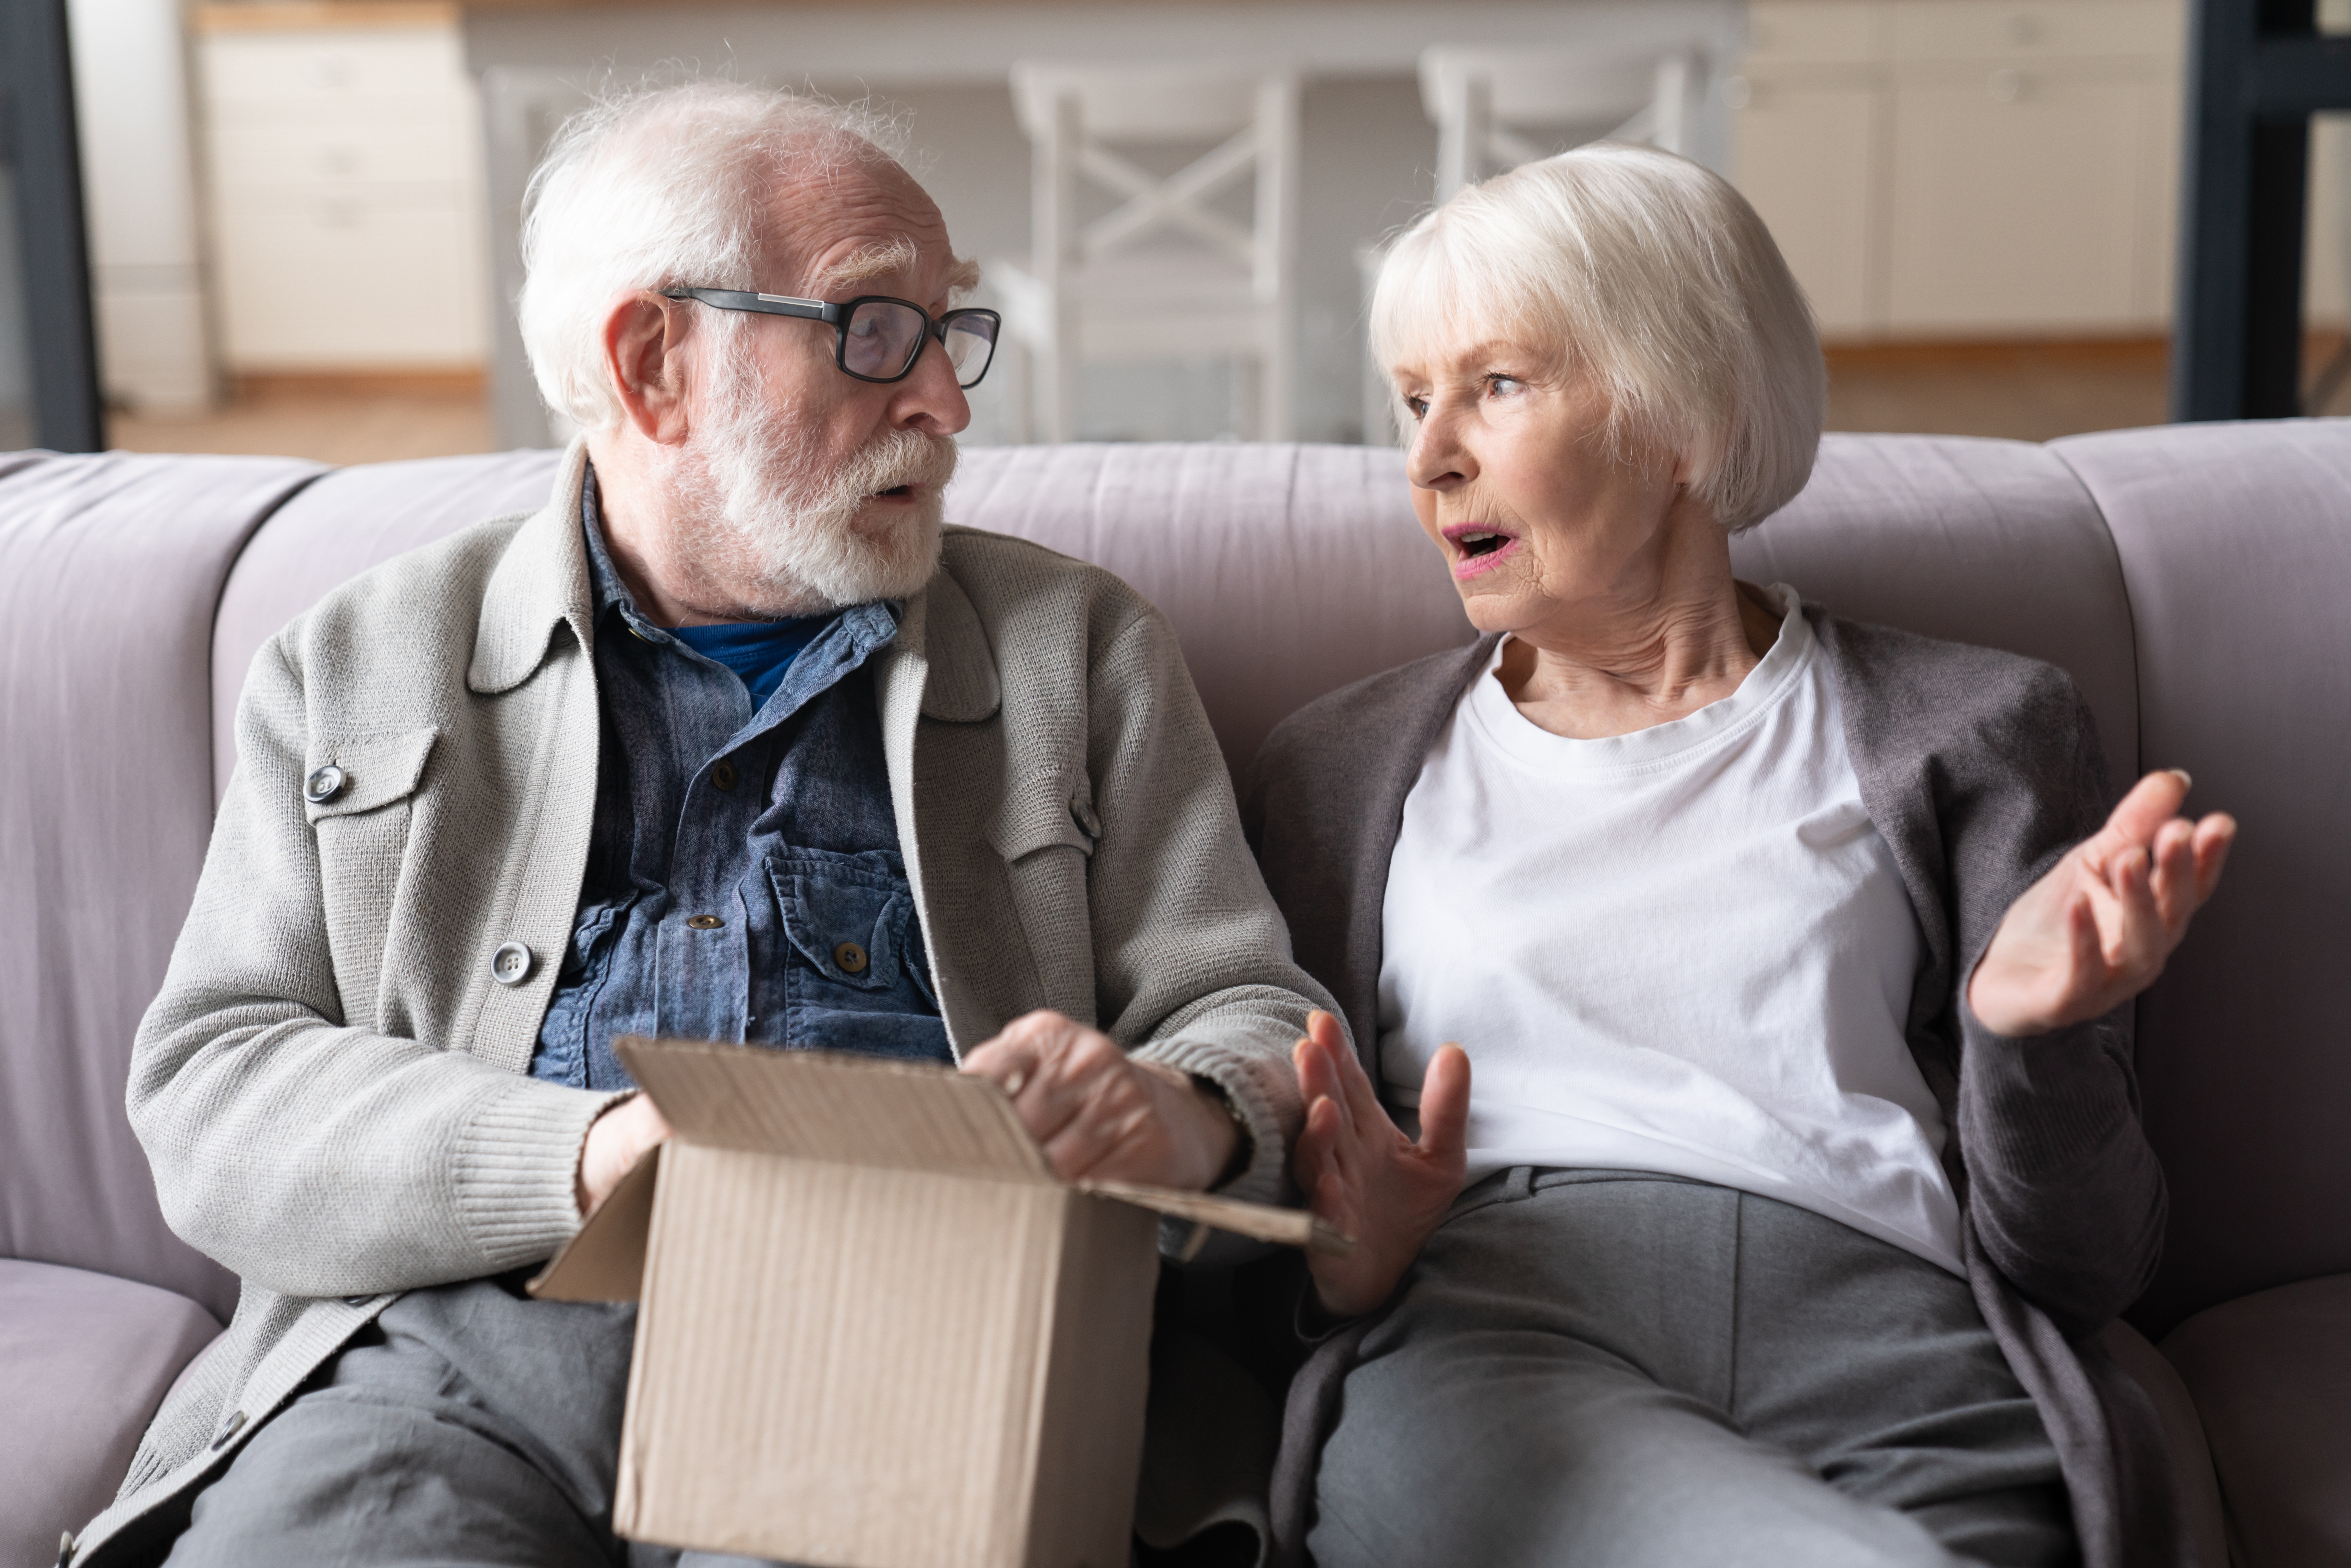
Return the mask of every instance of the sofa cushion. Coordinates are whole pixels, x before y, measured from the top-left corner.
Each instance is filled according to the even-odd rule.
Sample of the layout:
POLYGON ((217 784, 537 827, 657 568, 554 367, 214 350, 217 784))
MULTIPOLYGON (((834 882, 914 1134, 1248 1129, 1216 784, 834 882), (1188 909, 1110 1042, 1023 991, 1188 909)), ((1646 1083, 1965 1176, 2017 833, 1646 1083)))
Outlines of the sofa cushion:
POLYGON ((0 667, 7 673, 0 706, 0 1257, 41 1260, 144 1281, 196 1299, 223 1315, 234 1308, 235 1281, 168 1232, 122 1106, 131 1040, 176 942, 210 838, 212 735, 206 660, 221 585, 246 538, 282 500, 321 470, 293 459, 111 455, 0 465, 0 667))
POLYGON ((218 1321, 189 1298, 155 1287, 78 1269, 10 1260, 0 1261, 0 1563, 33 1565, 55 1562, 60 1533, 79 1528, 111 1500, 146 1425, 176 1376, 222 1330, 218 1321))
POLYGON ((2239 1568, 2287 1568, 2351 1562, 2351 1274, 2271 1289, 2203 1312, 2181 1324, 2161 1344, 2196 1400, 2227 1510, 2239 1568))

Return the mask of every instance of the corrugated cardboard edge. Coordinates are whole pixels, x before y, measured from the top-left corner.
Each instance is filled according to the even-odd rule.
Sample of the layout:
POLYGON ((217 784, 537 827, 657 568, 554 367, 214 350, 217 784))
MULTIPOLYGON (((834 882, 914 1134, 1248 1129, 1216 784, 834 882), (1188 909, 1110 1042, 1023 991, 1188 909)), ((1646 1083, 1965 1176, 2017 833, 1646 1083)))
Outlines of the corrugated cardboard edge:
POLYGON ((526 1287, 534 1299, 572 1301, 621 1302, 640 1298, 662 1151, 659 1145, 640 1159, 583 1224, 572 1239, 526 1287))
POLYGON ((1112 1180, 1083 1178, 1072 1184, 1078 1190, 1122 1201, 1160 1214, 1259 1240, 1343 1257, 1352 1254, 1355 1242, 1305 1210, 1274 1207, 1206 1194, 1112 1180))

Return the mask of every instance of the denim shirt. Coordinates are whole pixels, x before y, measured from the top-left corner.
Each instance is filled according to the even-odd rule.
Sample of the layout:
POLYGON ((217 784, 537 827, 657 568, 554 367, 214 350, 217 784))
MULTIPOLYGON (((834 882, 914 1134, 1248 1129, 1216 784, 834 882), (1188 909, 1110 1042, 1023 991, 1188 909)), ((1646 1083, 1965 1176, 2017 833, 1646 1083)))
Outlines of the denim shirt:
POLYGON ((589 857, 573 932, 530 1065, 533 1076, 599 1091, 632 1085, 611 1045, 632 1033, 945 1061, 952 1060, 899 847, 869 661, 897 634, 896 605, 872 602, 839 612, 805 644, 757 711, 743 677, 645 620, 614 569, 602 538, 593 472, 583 492, 582 518, 593 584, 601 732, 598 788, 589 857))

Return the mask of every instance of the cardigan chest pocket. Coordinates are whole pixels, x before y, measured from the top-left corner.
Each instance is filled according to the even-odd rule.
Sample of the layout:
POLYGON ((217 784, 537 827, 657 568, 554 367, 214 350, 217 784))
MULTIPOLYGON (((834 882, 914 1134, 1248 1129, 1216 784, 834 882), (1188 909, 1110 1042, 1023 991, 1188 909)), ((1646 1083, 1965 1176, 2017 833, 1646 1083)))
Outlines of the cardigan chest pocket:
POLYGON ((1027 941, 1040 993, 1034 1002, 1091 1027, 1097 1020, 1088 874, 1101 830, 1092 800, 1091 779, 1081 767, 1034 779, 1005 802, 989 839, 1005 862, 1009 894, 1027 941))
POLYGON ((423 777, 438 732, 429 727, 398 734, 331 743, 314 751, 300 784, 306 815, 317 837, 323 910, 345 1026, 380 1029, 377 1014, 384 946, 397 904, 412 822, 411 801, 423 777))

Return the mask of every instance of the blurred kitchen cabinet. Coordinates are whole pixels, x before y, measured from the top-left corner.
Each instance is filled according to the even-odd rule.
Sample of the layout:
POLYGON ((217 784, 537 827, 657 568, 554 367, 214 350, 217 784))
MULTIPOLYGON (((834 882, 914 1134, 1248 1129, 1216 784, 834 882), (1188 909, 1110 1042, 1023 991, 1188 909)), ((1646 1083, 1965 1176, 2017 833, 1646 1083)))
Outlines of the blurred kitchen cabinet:
POLYGON ((2168 317, 2184 19, 2181 0, 1762 0, 1752 7, 1750 55, 1731 82, 1735 176, 1769 224, 1829 335, 1845 338, 2088 334, 2160 330, 2168 317))
POLYGON ((478 113, 463 62, 454 5, 371 2, 347 5, 210 5, 195 11, 216 296, 228 368, 246 372, 478 370, 487 352, 487 266, 483 235, 478 113))

